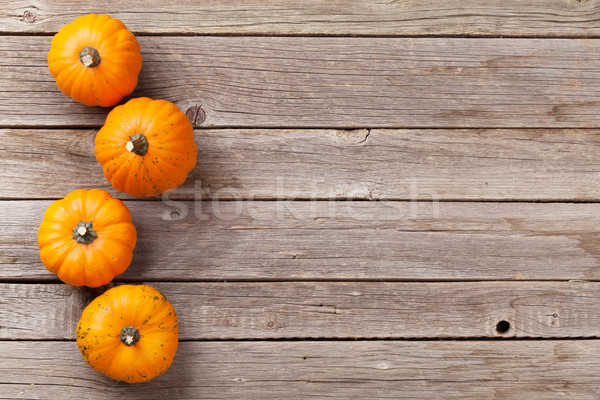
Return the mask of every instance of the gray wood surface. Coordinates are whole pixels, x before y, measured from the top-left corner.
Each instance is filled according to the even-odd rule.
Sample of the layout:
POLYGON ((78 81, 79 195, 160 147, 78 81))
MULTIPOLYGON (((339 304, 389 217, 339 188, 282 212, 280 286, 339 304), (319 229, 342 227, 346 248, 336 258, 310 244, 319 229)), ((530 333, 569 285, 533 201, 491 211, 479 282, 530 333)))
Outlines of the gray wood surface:
MULTIPOLYGON (((238 37, 157 37, 139 38, 144 60, 139 86, 133 95, 161 98, 175 102, 183 111, 188 112, 196 126, 213 127, 325 127, 334 128, 477 127, 600 127, 600 73, 596 66, 600 43, 598 39, 498 39, 428 38, 238 37)), ((107 111, 76 104, 60 92, 48 71, 46 57, 51 38, 47 36, 6 36, 0 44, 0 126, 101 126, 107 111)))
MULTIPOLYGON (((568 282, 433 282, 426 283, 354 282, 221 283, 156 283, 148 283, 163 293, 173 305, 178 315, 181 340, 237 339, 344 338, 376 338, 385 339, 430 338, 524 337, 543 338, 600 337, 600 317, 596 311, 600 306, 600 283, 568 282), (511 327, 505 332, 496 330, 499 321, 508 321, 511 327)), ((74 288, 67 285, 35 284, 0 284, 0 323, 0 339, 22 340, 43 339, 74 339, 76 326, 83 309, 103 289, 74 288)))
POLYGON ((382 341, 319 342, 304 340, 291 342, 181 342, 172 367, 163 375, 148 383, 133 385, 115 383, 90 369, 81 356, 74 342, 0 342, 0 392, 4 398, 34 399, 63 398, 107 399, 121 398, 138 399, 156 399, 177 398, 200 399, 331 398, 342 399, 515 399, 551 400, 568 398, 594 400, 600 396, 600 390, 597 383, 600 372, 600 340, 524 341, 382 341))
POLYGON ((0 32, 55 32, 79 15, 102 12, 123 20, 130 29, 138 33, 262 34, 393 35, 442 35, 563 36, 587 36, 600 34, 600 23, 596 17, 600 9, 600 3, 596 0, 530 0, 525 2, 517 0, 462 0, 387 0, 372 2, 357 0, 287 0, 284 5, 265 0, 194 1, 184 0, 175 2, 154 0, 141 2, 130 0, 103 3, 101 7, 94 1, 45 0, 27 1, 9 1, 0 11, 0 32))
POLYGON ((600 338, 600 203, 599 109, 600 0, 436 0, 328 1, 290 0, 284 5, 265 0, 109 2, 34 1, 14 0, 0 6, 0 398, 38 399, 176 399, 346 398, 351 399, 599 399, 600 338), (82 308, 105 289, 74 288, 61 283, 41 265, 36 239, 43 212, 53 200, 77 188, 102 187, 126 200, 139 234, 132 266, 117 282, 148 283, 165 293, 178 311, 182 341, 172 369, 151 383, 132 386, 113 382, 89 369, 72 338, 82 308), (183 187, 163 199, 132 200, 110 189, 93 154, 93 138, 109 110, 80 105, 61 94, 48 70, 46 57, 53 33, 76 17, 90 12, 107 13, 123 20, 139 37, 145 62, 135 95, 173 100, 195 124, 199 163, 183 187), (500 320, 511 323, 506 333, 497 332, 500 320))
MULTIPOLYGON (((411 280, 582 279, 600 279, 598 228, 600 224, 600 204, 519 203, 419 202, 287 202, 181 202, 131 201, 126 203, 131 210, 139 237, 132 265, 120 280, 205 280, 374 279, 411 280)), ((2 279, 23 280, 55 278, 41 264, 36 240, 43 213, 51 201, 1 201, 0 207, 0 273, 2 279)))
MULTIPOLYGON (((197 130, 195 139, 199 149, 198 164, 182 187, 167 196, 172 199, 314 199, 473 200, 599 201, 600 197, 600 136, 596 130, 436 130, 421 129, 415 130, 275 130, 271 129, 221 130, 197 130)), ((121 198, 130 197, 112 189, 95 158, 93 142, 96 130, 0 129, 0 198, 60 198, 70 191, 80 188, 102 188, 121 198)))

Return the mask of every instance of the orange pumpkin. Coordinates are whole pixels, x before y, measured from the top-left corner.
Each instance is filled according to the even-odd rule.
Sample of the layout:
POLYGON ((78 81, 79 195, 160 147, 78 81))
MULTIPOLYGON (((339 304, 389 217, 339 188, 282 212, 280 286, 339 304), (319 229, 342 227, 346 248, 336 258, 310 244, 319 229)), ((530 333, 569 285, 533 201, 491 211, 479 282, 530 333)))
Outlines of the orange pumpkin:
POLYGON ((165 372, 172 363, 178 347, 178 320, 173 306, 158 290, 145 285, 124 285, 111 288, 93 301, 85 308, 77 327, 76 338, 79 349, 87 363, 95 370, 113 379, 133 383, 147 381, 165 372))
POLYGON ((43 221, 38 230, 38 241, 42 263, 50 271, 56 274, 63 282, 75 286, 97 287, 106 284, 126 270, 130 264, 137 238, 136 230, 131 221, 131 215, 124 203, 102 190, 98 189, 86 190, 80 189, 68 194, 64 199, 53 202, 44 213, 43 221))
POLYGON ((95 137, 95 155, 102 167, 107 180, 118 190, 134 196, 154 196, 174 189, 184 183, 188 174, 196 164, 197 153, 193 128, 187 116, 174 104, 164 100, 153 100, 149 98, 137 98, 115 108, 108 114, 105 124, 95 137))
POLYGON ((138 41, 122 22, 107 15, 90 14, 76 19, 71 23, 62 27, 52 40, 48 58, 49 69, 61 91, 75 100, 89 106, 112 106, 120 102, 123 97, 131 93, 136 87, 142 64, 142 58, 138 41))

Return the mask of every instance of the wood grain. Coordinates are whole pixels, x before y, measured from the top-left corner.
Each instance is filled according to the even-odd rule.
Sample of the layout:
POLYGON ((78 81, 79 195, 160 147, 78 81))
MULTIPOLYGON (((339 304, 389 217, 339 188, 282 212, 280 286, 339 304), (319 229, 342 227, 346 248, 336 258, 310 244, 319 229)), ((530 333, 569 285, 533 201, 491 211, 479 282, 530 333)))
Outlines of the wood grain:
MULTIPOLYGON (((591 130, 425 130, 271 130, 267 129, 225 130, 198 130, 195 139, 200 150, 197 165, 184 185, 169 195, 169 199, 355 199, 398 200, 502 200, 597 201, 600 197, 600 134, 591 130)), ((36 199, 59 198, 78 188, 102 188, 121 199, 129 196, 116 192, 106 180, 94 155, 94 130, 0 129, 0 198, 29 198, 36 199)))
MULTIPOLYGON (((465 128, 520 127, 600 127, 600 72, 599 66, 600 39, 518 39, 257 37, 235 37, 140 37, 144 60, 139 86, 133 95, 167 99, 174 102, 190 116, 196 126, 210 127, 373 128, 439 127, 465 128)), ((46 57, 51 38, 44 36, 10 37, 0 43, 0 127, 29 126, 101 126, 107 111, 76 104, 61 94, 48 71, 46 57)))
POLYGON ((319 342, 313 341, 289 342, 182 342, 171 368, 163 375, 148 383, 132 385, 112 381, 95 372, 85 364, 74 342, 0 342, 0 396, 7 398, 40 399, 61 398, 112 399, 117 398, 144 399, 186 398, 203 399, 327 398, 362 399, 521 399, 548 400, 570 398, 593 400, 600 396, 597 380, 600 370, 600 340, 577 341, 561 340, 557 341, 398 341, 319 342))
MULTIPOLYGON (((600 279, 600 243, 597 238, 600 221, 600 204, 425 202, 313 202, 309 201, 253 202, 175 202, 167 204, 160 202, 132 201, 126 203, 131 210, 139 238, 132 265, 120 280, 311 280, 315 279, 454 280, 540 279, 545 280, 600 279)), ((0 279, 18 280, 55 279, 42 265, 36 242, 37 230, 50 201, 1 201, 0 210, 0 279)))
MULTIPOLYGON (((176 309, 180 323, 181 340, 240 339, 340 338, 450 338, 509 337, 556 338, 600 336, 600 318, 596 311, 600 306, 600 283, 566 282, 440 282, 436 283, 346 282, 289 282, 285 283, 148 283, 164 294, 176 309), (510 329, 498 332, 496 325, 501 321, 510 322, 510 329)), ((39 284, 0 284, 0 338, 13 340, 34 339, 74 339, 76 327, 83 309, 93 298, 102 293, 102 289, 75 288, 65 285, 39 284)))
POLYGON ((0 8, 0 128, 0 216, 0 398, 260 399, 271 398, 486 399, 598 399, 600 271, 600 172, 598 141, 600 93, 600 0, 475 0, 289 1, 282 6, 266 0, 107 2, 34 1, 13 0, 0 8), (73 341, 74 327, 84 306, 105 289, 74 288, 61 283, 40 264, 36 232, 49 201, 77 188, 100 186, 127 200, 140 236, 132 266, 117 282, 148 282, 171 299, 179 315, 182 341, 173 368, 151 383, 134 386, 111 382, 86 366, 73 341), (131 200, 109 188, 93 155, 93 137, 109 110, 85 107, 61 95, 49 73, 46 58, 52 34, 79 15, 103 11, 123 20, 139 37, 145 61, 138 88, 133 94, 174 101, 194 123, 200 153, 198 165, 182 188, 163 199, 131 200), (499 320, 511 324, 507 332, 498 332, 499 320))
POLYGON ((42 33, 55 32, 78 16, 89 13, 107 13, 125 22, 130 29, 137 33, 168 34, 178 33, 191 34, 257 34, 396 35, 424 35, 581 36, 600 35, 600 23, 596 17, 600 9, 599 1, 563 0, 532 0, 525 2, 514 0, 497 1, 491 0, 449 0, 441 2, 437 0, 414 0, 366 2, 358 0, 290 0, 280 5, 264 0, 193 1, 185 0, 174 2, 153 0, 142 3, 129 0, 99 4, 88 0, 75 3, 65 0, 38 0, 33 2, 21 0, 8 2, 0 11, 0 28, 2 32, 29 32, 42 33))

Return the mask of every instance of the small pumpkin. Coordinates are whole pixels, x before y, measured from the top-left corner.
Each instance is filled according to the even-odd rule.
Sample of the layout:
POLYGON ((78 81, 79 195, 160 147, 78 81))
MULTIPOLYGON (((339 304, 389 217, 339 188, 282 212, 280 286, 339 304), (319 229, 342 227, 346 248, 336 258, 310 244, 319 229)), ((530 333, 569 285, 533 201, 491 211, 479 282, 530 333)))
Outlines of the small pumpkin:
POLYGON ((122 22, 107 15, 89 14, 78 18, 61 28, 51 41, 51 48, 48 54, 49 69, 61 91, 75 100, 89 106, 112 106, 120 102, 123 97, 130 94, 136 87, 142 64, 142 58, 138 41, 122 22))
POLYGON ((110 289, 90 303, 84 310, 77 327, 76 338, 79 350, 88 364, 95 370, 113 379, 130 383, 145 382, 165 372, 172 363, 178 347, 178 321, 174 308, 164 295, 154 288, 144 285, 121 285, 110 289))
POLYGON ((184 183, 188 174, 196 164, 197 153, 193 128, 187 116, 173 103, 163 100, 154 100, 144 97, 130 100, 123 105, 115 107, 108 115, 104 125, 97 134, 95 140, 95 155, 102 167, 107 180, 118 190, 134 196, 154 196, 174 189, 184 183))
POLYGON ((42 263, 50 271, 56 274, 63 282, 75 286, 97 287, 109 283, 114 277, 123 273, 131 263, 137 236, 136 230, 131 221, 130 211, 124 203, 100 189, 80 189, 70 193, 63 199, 53 202, 44 213, 43 220, 38 231, 38 242, 42 263))

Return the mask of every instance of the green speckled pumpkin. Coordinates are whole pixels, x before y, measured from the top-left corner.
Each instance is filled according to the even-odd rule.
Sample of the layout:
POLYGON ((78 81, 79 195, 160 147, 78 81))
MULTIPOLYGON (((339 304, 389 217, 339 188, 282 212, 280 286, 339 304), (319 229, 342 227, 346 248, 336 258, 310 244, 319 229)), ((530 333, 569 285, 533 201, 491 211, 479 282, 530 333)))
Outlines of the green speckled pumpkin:
POLYGON ((178 347, 178 320, 174 309, 166 297, 154 288, 144 285, 122 285, 110 289, 90 303, 84 310, 77 327, 76 339, 79 349, 87 363, 95 370, 113 379, 130 383, 145 382, 165 372, 172 363, 178 347))
POLYGON ((197 150, 194 140, 193 128, 187 116, 174 104, 164 100, 153 100, 145 97, 130 100, 125 104, 114 108, 108 115, 104 125, 97 135, 95 141, 95 156, 102 166, 105 176, 115 189, 139 197, 149 197, 173 190, 185 182, 188 174, 195 166, 197 157, 197 150))

